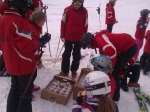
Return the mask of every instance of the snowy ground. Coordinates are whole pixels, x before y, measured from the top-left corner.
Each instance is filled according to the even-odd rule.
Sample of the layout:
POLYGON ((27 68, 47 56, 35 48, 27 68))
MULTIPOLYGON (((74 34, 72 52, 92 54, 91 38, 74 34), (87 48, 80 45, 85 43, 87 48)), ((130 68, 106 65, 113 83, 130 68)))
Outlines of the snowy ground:
MULTIPOLYGON (((44 4, 47 4, 49 8, 48 8, 47 12, 48 20, 48 30, 52 35, 52 39, 50 43, 52 57, 49 56, 49 52, 48 45, 45 49, 44 48, 45 52, 43 56, 43 60, 45 68, 43 69, 38 70, 38 76, 36 80, 35 79, 35 84, 40 85, 42 89, 43 88, 51 81, 54 75, 60 72, 60 61, 58 62, 57 63, 55 67, 53 67, 53 63, 49 61, 45 61, 45 59, 55 58, 59 39, 60 31, 60 21, 62 16, 63 10, 66 6, 70 5, 72 0, 43 0, 44 4)), ((140 16, 140 10, 145 8, 149 8, 150 4, 150 0, 118 0, 115 7, 116 13, 116 17, 119 23, 115 25, 114 24, 113 32, 116 33, 128 33, 132 35, 134 37, 135 30, 137 21, 140 16)), ((88 31, 93 33, 98 31, 101 29, 105 29, 106 25, 105 24, 105 6, 108 1, 109 0, 85 0, 84 6, 88 9, 89 15, 89 27, 88 31), (101 1, 101 13, 100 17, 101 21, 101 25, 100 26, 99 20, 99 16, 97 13, 96 9, 99 5, 101 1)), ((66 106, 47 101, 40 98, 40 91, 34 93, 36 100, 32 102, 33 106, 33 112, 70 112, 72 108, 72 106, 75 101, 72 100, 72 95, 70 98, 66 106)), ((140 112, 139 107, 134 95, 132 88, 130 88, 128 92, 124 93, 121 89, 121 97, 119 103, 119 108, 120 112, 140 112)), ((10 78, 0 78, 0 108, 0 112, 6 112, 6 103, 8 94, 10 87, 10 78)), ((139 82, 141 86, 141 89, 146 92, 144 93, 150 94, 150 76, 145 76, 144 77, 142 73, 141 74, 139 82)), ((78 71, 79 74, 81 68, 86 67, 89 61, 87 61, 91 58, 88 56, 82 60, 81 63, 80 68, 78 71)), ((82 54, 91 53, 92 50, 82 50, 82 54)), ((46 30, 46 27, 44 26, 43 32, 47 31, 46 30)), ((150 25, 146 28, 150 30, 150 25)), ((63 44, 61 41, 60 46, 60 48, 63 44)), ((143 51, 141 50, 140 55, 140 57, 143 51)), ((150 106, 148 106, 148 107, 150 111, 150 106)))

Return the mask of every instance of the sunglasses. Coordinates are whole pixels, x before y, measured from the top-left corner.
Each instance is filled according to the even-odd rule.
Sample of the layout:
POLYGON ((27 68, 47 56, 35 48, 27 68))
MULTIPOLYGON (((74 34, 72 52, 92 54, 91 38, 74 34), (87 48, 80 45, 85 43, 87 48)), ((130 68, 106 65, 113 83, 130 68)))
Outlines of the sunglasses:
POLYGON ((83 2, 83 0, 73 0, 74 4, 82 4, 83 2))

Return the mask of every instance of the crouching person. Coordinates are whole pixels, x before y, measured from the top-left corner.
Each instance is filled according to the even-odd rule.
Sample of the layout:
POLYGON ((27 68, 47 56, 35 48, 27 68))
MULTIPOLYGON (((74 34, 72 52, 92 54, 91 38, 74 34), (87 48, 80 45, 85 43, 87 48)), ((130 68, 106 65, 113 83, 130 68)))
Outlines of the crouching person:
POLYGON ((91 71, 85 78, 84 83, 85 91, 80 91, 77 96, 77 102, 73 107, 72 112, 84 112, 82 111, 89 112, 118 112, 118 108, 117 106, 110 97, 110 93, 111 89, 110 79, 108 75, 103 72, 99 71, 91 71))

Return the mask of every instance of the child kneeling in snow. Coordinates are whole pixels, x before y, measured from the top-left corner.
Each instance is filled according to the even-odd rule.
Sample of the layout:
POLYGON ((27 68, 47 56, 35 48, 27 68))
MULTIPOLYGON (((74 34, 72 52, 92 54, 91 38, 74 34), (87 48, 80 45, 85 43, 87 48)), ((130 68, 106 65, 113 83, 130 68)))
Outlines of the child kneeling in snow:
POLYGON ((118 112, 118 108, 116 104, 114 103, 110 97, 111 85, 110 79, 108 75, 106 73, 99 71, 93 71, 86 75, 84 82, 84 86, 86 91, 79 92, 77 96, 77 102, 73 107, 72 112, 118 112))

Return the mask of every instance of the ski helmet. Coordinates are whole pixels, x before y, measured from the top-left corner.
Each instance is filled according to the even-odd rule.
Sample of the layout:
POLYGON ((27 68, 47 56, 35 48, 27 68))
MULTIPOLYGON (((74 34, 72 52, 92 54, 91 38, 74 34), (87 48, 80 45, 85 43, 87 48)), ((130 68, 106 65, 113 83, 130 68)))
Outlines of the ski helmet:
POLYGON ((33 0, 7 0, 7 4, 8 2, 9 6, 13 6, 17 8, 20 13, 21 13, 22 17, 25 17, 25 14, 28 9, 34 10, 32 9, 34 9, 34 5, 32 1, 33 0))
POLYGON ((106 74, 111 73, 112 73, 113 68, 112 67, 112 61, 110 60, 111 59, 106 56, 97 56, 99 57, 95 57, 91 59, 91 64, 94 66, 94 70, 99 71, 105 72, 106 74))
POLYGON ((84 86, 86 90, 87 94, 88 99, 89 98, 93 98, 94 95, 103 95, 108 94, 111 90, 111 84, 109 76, 105 73, 100 71, 93 71, 89 73, 88 73, 85 78, 84 82, 84 86))
POLYGON ((117 0, 109 0, 109 3, 113 3, 117 0))
POLYGON ((146 9, 143 9, 143 11, 142 9, 140 13, 141 17, 146 18, 146 15, 150 13, 150 10, 146 9))
POLYGON ((86 33, 82 36, 81 41, 81 46, 84 50, 85 49, 87 44, 93 45, 91 44, 93 44, 92 39, 94 35, 90 33, 86 33))

